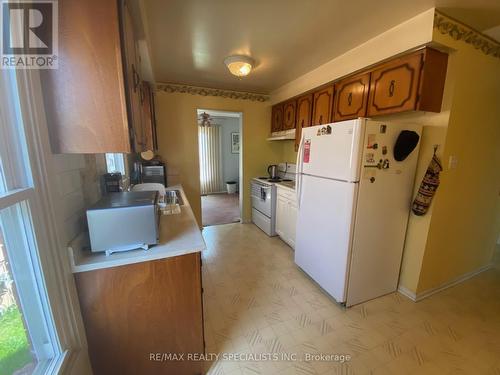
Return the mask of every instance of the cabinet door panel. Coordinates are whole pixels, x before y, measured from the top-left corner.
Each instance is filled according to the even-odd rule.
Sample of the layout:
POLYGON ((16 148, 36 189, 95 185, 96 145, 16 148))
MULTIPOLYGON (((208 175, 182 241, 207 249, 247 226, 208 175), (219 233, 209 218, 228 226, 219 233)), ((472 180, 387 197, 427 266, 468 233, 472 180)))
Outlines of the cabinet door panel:
POLYGON ((297 210, 298 210, 296 205, 295 202, 291 201, 290 202, 288 214, 290 224, 289 225, 289 243, 292 248, 295 248, 296 230, 297 214, 297 210))
POLYGON ((421 68, 422 54, 420 53, 393 60, 389 62, 372 72, 370 87, 370 93, 368 109, 368 116, 372 116, 384 114, 394 113, 416 109, 421 68))
POLYGON ((311 126, 312 110, 313 96, 312 94, 308 94, 297 99, 297 113, 296 128, 295 149, 297 152, 299 143, 301 138, 302 128, 311 126))
POLYGON ((315 92, 313 100, 313 108, 312 125, 319 125, 329 123, 331 122, 331 118, 333 101, 333 86, 329 86, 315 92))
POLYGON ((139 56, 137 52, 135 33, 133 28, 133 24, 129 8, 126 2, 123 7, 123 34, 125 54, 126 70, 125 68, 127 88, 127 95, 129 110, 129 120, 131 131, 132 143, 134 151, 140 152, 145 150, 145 139, 142 121, 142 106, 143 90, 139 73, 139 56))
POLYGON ((153 112, 152 103, 152 95, 150 86, 147 82, 143 82, 142 87, 143 93, 141 98, 142 104, 142 120, 144 139, 144 150, 154 150, 154 128, 153 117, 152 110, 153 112))
POLYGON ((94 374, 121 374, 126 375, 145 374, 200 374, 202 370, 202 362, 190 361, 173 361, 159 362, 151 361, 149 356, 150 352, 175 353, 204 353, 201 271, 200 253, 194 253, 176 257, 90 271, 75 274, 75 278, 81 310, 87 336, 89 356, 94 374))
POLYGON ((285 230, 286 232, 286 218, 287 214, 286 213, 287 201, 284 199, 278 196, 276 206, 276 224, 275 229, 277 234, 283 239, 286 237, 285 230))
POLYGON ((283 130, 288 130, 296 128, 295 127, 296 121, 296 106, 297 102, 294 100, 290 100, 292 101, 289 101, 284 104, 283 115, 283 130))
POLYGON ((120 39, 119 10, 117 1, 85 0, 66 0, 58 3, 59 21, 59 69, 49 70, 40 70, 40 77, 43 91, 51 95, 43 95, 51 145, 53 153, 85 153, 130 152, 130 145, 122 61, 120 39))
POLYGON ((283 126, 283 104, 277 104, 272 107, 272 115, 271 132, 274 132, 281 131, 283 126))
POLYGON ((350 77, 335 84, 335 91, 334 112, 333 116, 335 121, 342 121, 366 116, 367 102, 369 90, 370 77, 370 73, 365 73, 357 76, 350 77))

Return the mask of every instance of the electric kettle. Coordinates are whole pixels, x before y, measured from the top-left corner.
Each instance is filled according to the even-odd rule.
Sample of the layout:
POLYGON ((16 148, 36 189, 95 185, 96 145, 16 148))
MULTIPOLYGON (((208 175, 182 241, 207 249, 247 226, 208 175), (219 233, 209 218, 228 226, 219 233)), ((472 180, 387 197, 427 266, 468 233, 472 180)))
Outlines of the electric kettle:
POLYGON ((278 178, 278 166, 276 165, 269 165, 267 171, 269 175, 270 179, 274 179, 278 178))

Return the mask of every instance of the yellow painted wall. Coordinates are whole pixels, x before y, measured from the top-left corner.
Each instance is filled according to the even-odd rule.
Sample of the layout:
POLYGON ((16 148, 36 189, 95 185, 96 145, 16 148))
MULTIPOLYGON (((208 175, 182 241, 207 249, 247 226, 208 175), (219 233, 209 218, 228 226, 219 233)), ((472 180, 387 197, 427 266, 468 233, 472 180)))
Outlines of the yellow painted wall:
POLYGON ((417 288, 418 293, 433 289, 483 267, 490 263, 498 234, 500 230, 499 226, 500 148, 500 59, 487 56, 462 41, 456 41, 435 31, 433 40, 456 50, 451 53, 455 66, 454 88, 444 154, 445 167, 450 155, 458 156, 458 165, 456 169, 443 172, 438 194, 436 195, 417 288))
POLYGON ((199 224, 201 225, 201 202, 200 198, 197 120, 197 109, 225 110, 243 113, 243 133, 242 137, 243 163, 243 221, 249 221, 251 217, 250 188, 250 178, 266 173, 267 164, 276 163, 282 161, 282 146, 280 142, 266 142, 269 133, 271 117, 271 111, 269 103, 256 102, 247 100, 240 100, 209 96, 204 96, 158 91, 156 97, 157 125, 159 153, 167 164, 168 184, 182 183, 199 224))

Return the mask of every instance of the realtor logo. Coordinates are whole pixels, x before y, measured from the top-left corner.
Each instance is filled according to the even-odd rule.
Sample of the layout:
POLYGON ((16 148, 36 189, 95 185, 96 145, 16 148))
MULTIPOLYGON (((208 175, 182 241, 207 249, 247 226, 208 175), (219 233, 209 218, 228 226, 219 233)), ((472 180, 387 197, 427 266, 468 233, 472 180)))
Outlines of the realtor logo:
POLYGON ((0 60, 2 69, 57 69, 58 38, 57 27, 58 22, 57 13, 57 1, 46 0, 32 1, 2 0, 1 30, 2 34, 1 41, 1 55, 0 60))

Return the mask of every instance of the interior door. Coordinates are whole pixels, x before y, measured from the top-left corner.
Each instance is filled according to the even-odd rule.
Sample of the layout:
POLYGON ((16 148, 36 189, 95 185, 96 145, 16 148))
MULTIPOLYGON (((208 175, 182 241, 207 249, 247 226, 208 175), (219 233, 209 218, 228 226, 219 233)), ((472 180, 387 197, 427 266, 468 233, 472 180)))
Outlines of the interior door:
POLYGON ((308 274, 324 289, 339 302, 345 301, 347 267, 348 263, 354 204, 353 205, 357 190, 357 183, 350 183, 310 176, 302 176, 302 183, 297 223, 297 231, 295 247, 295 263, 299 266, 308 274))
POLYGON ((306 174, 347 181, 359 181, 359 161, 365 120, 358 119, 320 126, 315 126, 303 129, 302 164, 299 168, 299 171, 306 174))

